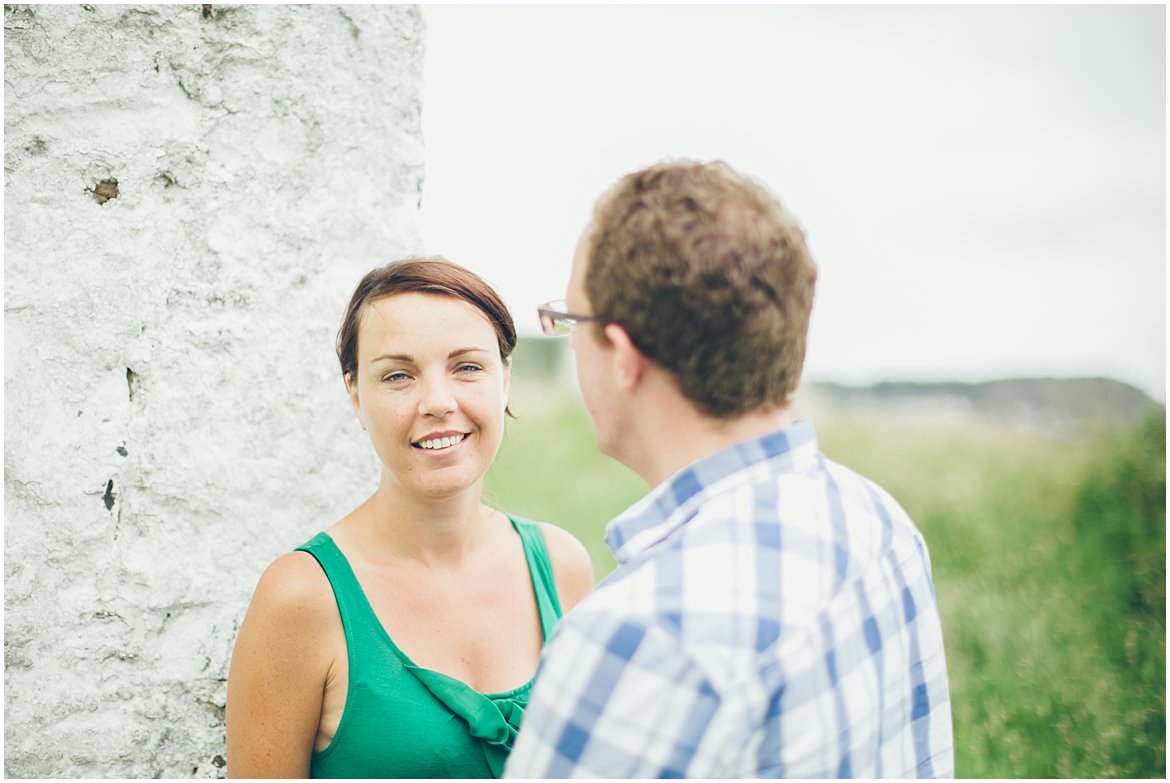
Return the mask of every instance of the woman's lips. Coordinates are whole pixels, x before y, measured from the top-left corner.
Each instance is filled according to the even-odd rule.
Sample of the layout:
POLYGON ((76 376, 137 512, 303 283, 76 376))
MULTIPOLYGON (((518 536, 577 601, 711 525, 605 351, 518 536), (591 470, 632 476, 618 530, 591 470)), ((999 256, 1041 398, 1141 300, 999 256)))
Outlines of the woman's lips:
POLYGON ((465 438, 469 437, 469 433, 455 432, 449 433, 436 433, 427 436, 411 444, 413 448, 436 453, 446 451, 459 445, 465 438))

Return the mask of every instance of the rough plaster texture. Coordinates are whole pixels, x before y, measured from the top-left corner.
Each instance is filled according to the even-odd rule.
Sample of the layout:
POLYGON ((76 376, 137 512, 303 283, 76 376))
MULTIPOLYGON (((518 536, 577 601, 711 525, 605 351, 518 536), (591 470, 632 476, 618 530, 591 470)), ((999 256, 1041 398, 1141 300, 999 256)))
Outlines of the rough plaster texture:
POLYGON ((5 6, 5 773, 21 777, 214 777, 224 775, 224 706, 231 645, 262 567, 359 503, 376 481, 376 459, 349 412, 332 350, 333 336, 351 288, 366 269, 417 248, 423 157, 420 127, 423 24, 417 8, 401 6, 190 6, 5 6))

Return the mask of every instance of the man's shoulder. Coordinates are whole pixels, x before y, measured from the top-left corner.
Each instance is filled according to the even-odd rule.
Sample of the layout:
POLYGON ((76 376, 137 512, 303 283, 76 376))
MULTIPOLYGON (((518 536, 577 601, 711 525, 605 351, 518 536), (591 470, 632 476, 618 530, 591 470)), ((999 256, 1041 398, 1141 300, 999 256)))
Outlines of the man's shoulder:
POLYGON ((836 491, 843 495, 869 500, 873 505, 868 511, 876 514, 891 513, 908 522, 910 517, 894 496, 875 480, 845 465, 826 457, 822 457, 822 468, 836 491))
POLYGON ((929 562, 925 539, 908 513, 893 495, 877 482, 847 467, 826 458, 824 462, 824 469, 836 493, 834 511, 840 518, 850 555, 857 560, 859 565, 874 565, 879 559, 891 556, 899 559, 918 557, 929 562))
POLYGON ((873 481, 844 466, 822 457, 812 469, 796 472, 760 471, 705 495, 661 540, 644 548, 597 587, 572 614, 574 624, 612 624, 615 618, 675 635, 679 647, 698 659, 725 662, 734 670, 776 641, 782 630, 786 635, 817 626, 818 618, 842 590, 882 569, 891 554, 898 560, 925 554, 925 546, 909 517, 892 496, 873 481))
POLYGON ((754 474, 752 478, 707 499, 698 516, 731 521, 739 538, 766 543, 770 536, 780 538, 778 545, 782 550, 797 551, 810 545, 836 559, 840 548, 853 561, 868 562, 886 553, 896 540, 922 539, 910 516, 892 494, 874 480, 818 452, 816 460, 805 465, 804 469, 754 474))
POLYGON ((898 559, 926 550, 920 534, 903 507, 876 482, 821 455, 813 469, 796 472, 760 472, 704 497, 670 533, 629 562, 591 596, 596 606, 638 614, 670 626, 687 617, 679 631, 683 639, 696 634, 709 639, 712 634, 696 617, 716 618, 721 628, 739 644, 743 633, 754 634, 758 624, 780 621, 789 629, 812 621, 843 587, 876 568, 891 554, 898 559))

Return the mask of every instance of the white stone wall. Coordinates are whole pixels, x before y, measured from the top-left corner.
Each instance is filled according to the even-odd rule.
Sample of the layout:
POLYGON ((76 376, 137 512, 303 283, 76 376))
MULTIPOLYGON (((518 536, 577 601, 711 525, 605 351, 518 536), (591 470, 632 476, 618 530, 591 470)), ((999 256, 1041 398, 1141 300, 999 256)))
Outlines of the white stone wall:
POLYGON ((376 459, 350 413, 332 349, 343 306, 362 272, 419 247, 417 216, 423 172, 420 114, 423 25, 418 8, 406 6, 49 5, 5 6, 5 774, 20 777, 214 777, 224 775, 223 715, 231 645, 256 580, 269 560, 302 542, 360 502, 376 482, 376 459))

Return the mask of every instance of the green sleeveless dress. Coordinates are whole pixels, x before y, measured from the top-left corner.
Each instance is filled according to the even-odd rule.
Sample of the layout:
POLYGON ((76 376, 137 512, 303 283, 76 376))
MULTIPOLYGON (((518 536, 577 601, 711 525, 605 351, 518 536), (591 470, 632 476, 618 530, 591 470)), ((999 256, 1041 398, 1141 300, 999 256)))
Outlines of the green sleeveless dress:
MULTIPOLYGON (((533 681, 505 693, 481 694, 460 680, 415 665, 395 644, 377 618, 344 555, 324 531, 299 548, 317 559, 333 587, 346 637, 349 665, 347 698, 337 731, 329 746, 312 756, 310 773, 312 778, 460 778, 499 777, 517 734, 533 681)), ((545 642, 562 613, 544 538, 537 523, 509 516, 522 544, 530 574, 545 642)))

